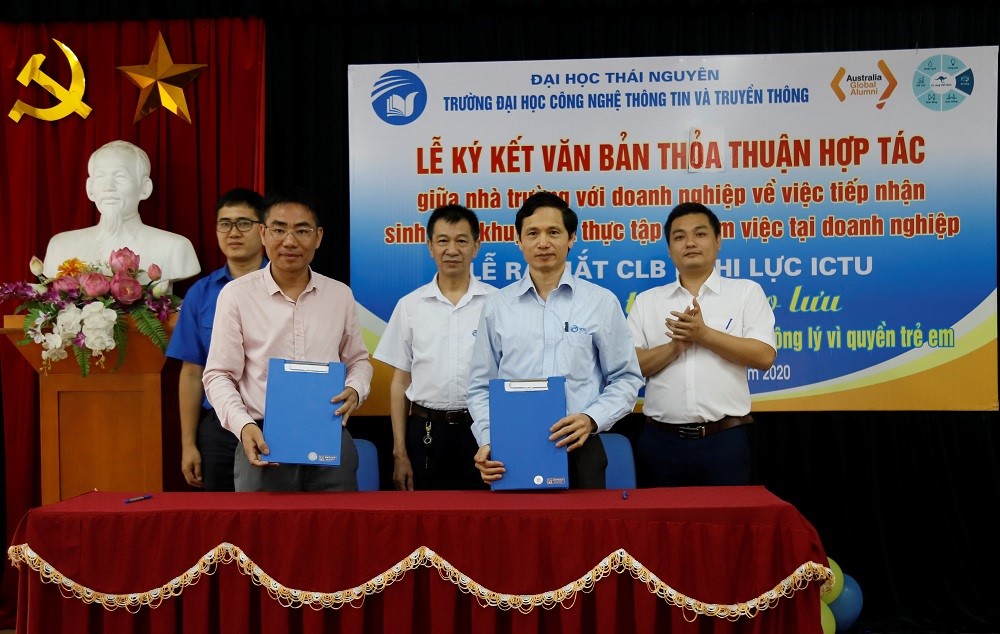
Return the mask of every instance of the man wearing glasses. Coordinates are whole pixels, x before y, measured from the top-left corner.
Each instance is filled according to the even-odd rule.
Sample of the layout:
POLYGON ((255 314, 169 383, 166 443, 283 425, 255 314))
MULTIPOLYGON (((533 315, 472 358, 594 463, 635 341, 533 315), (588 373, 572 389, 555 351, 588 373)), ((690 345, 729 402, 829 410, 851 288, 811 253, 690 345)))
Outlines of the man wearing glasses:
POLYGON ((226 283, 265 266, 259 227, 262 218, 263 198, 259 193, 243 188, 236 188, 222 195, 215 205, 216 231, 220 251, 227 257, 225 265, 197 281, 185 294, 183 304, 166 352, 167 356, 182 361, 178 389, 182 452, 182 472, 189 485, 212 491, 234 491, 233 471, 235 451, 239 443, 232 433, 223 428, 216 413, 204 395, 202 377, 208 354, 218 295, 226 283))
POLYGON ((219 295, 210 348, 203 380, 206 393, 217 411, 223 426, 239 438, 243 449, 235 452, 234 478, 236 491, 312 491, 357 490, 357 451, 349 432, 343 428, 340 468, 287 464, 276 465, 267 463, 268 448, 260 425, 263 418, 269 358, 279 358, 318 362, 343 362, 347 368, 344 391, 330 395, 345 426, 349 417, 368 395, 373 370, 362 336, 354 296, 347 285, 312 271, 310 264, 323 237, 315 205, 308 196, 270 195, 264 202, 263 223, 259 231, 270 264, 228 284, 219 295))

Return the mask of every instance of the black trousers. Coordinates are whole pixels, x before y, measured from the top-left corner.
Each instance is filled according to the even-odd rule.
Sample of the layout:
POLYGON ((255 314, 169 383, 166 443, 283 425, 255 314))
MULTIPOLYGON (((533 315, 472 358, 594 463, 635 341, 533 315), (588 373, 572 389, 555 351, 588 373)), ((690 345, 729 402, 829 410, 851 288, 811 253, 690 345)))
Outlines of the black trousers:
POLYGON ((475 466, 474 458, 479 447, 468 424, 450 424, 446 422, 433 422, 412 414, 407 419, 406 446, 414 476, 414 489, 419 490, 487 490, 488 486, 482 480, 479 472, 475 466))
POLYGON ((569 483, 571 489, 606 489, 606 471, 608 463, 607 456, 602 442, 599 435, 591 435, 580 448, 569 452, 568 457, 569 483))
POLYGON ((708 486, 742 486, 751 484, 751 455, 748 424, 723 431, 698 439, 685 439, 645 423, 634 446, 638 487, 708 486))
POLYGON ((196 444, 201 455, 202 465, 202 480, 206 491, 215 492, 234 492, 234 454, 239 442, 234 434, 222 427, 221 423, 214 409, 203 409, 201 418, 198 425, 196 444))

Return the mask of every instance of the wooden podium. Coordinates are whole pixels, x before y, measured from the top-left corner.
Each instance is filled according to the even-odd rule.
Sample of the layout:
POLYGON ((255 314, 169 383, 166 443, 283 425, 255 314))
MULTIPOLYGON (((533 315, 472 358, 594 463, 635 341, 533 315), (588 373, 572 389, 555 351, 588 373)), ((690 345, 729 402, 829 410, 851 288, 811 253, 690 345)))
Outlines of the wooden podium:
MULTIPOLYGON (((104 369, 92 363, 88 377, 81 377, 80 368, 72 356, 51 365, 47 374, 39 373, 41 486, 42 504, 55 503, 91 490, 139 493, 163 491, 160 374, 166 357, 150 340, 130 325, 125 363, 116 371, 112 371, 117 360, 117 349, 106 353, 104 369)), ((3 333, 15 344, 24 338, 23 315, 5 315, 3 333)), ((17 348, 37 372, 42 366, 41 345, 31 343, 17 348)), ((176 313, 165 326, 169 335, 176 320, 176 313)))

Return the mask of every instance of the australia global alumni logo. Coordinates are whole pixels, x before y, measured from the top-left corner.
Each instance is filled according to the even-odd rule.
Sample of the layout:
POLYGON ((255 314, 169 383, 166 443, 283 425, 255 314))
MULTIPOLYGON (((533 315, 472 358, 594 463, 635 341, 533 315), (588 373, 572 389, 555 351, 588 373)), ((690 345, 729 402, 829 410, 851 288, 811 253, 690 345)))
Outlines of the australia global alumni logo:
POLYGON ((419 77, 411 72, 399 69, 386 72, 374 83, 371 95, 371 104, 376 115, 386 123, 399 126, 408 124, 420 117, 427 103, 427 89, 419 77))
POLYGON ((839 101, 843 102, 849 98, 861 98, 875 100, 876 109, 882 109, 892 94, 897 85, 897 81, 885 61, 880 59, 876 65, 877 70, 850 71, 843 67, 839 68, 830 84, 831 88, 839 101))

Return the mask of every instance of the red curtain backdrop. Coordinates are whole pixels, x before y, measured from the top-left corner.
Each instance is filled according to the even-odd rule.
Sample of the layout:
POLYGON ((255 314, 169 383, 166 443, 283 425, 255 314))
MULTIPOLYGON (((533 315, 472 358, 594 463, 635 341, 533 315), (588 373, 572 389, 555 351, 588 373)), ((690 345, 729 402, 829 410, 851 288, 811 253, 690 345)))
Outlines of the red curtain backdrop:
MULTIPOLYGON (((0 23, 0 217, 3 223, 0 253, 0 281, 29 280, 28 263, 33 254, 43 258, 48 239, 55 233, 96 224, 100 214, 86 196, 87 161, 92 151, 107 142, 122 138, 146 150, 152 163, 153 193, 139 208, 144 223, 187 236, 197 250, 203 275, 223 264, 214 229, 213 206, 220 192, 238 186, 264 190, 264 22, 258 18, 74 23, 0 23), (204 70, 184 89, 191 124, 161 106, 139 121, 133 121, 141 91, 117 67, 148 64, 160 32, 175 64, 207 64, 204 70), (93 109, 86 119, 75 113, 54 122, 24 116, 16 124, 7 114, 18 100, 42 109, 56 105, 59 101, 34 82, 25 87, 16 79, 33 54, 45 55, 41 70, 61 86, 71 86, 70 63, 54 39, 71 49, 84 69, 86 84, 83 101, 93 109)), ((12 345, 0 341, 0 378, 2 382, 6 545, 25 511, 40 503, 37 376, 12 345)), ((0 627, 14 627, 17 571, 4 564, 0 589, 0 627)), ((108 417, 125 423, 139 412, 109 412, 108 417)), ((176 427, 178 421, 164 418, 164 429, 176 427)), ((87 438, 81 438, 76 450, 87 451, 87 438)), ((4 314, 12 313, 16 305, 0 306, 4 314)), ((181 293, 188 285, 178 284, 174 289, 181 293)))

